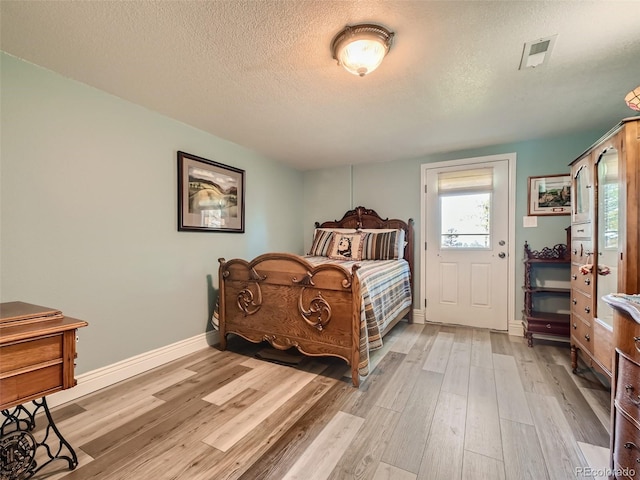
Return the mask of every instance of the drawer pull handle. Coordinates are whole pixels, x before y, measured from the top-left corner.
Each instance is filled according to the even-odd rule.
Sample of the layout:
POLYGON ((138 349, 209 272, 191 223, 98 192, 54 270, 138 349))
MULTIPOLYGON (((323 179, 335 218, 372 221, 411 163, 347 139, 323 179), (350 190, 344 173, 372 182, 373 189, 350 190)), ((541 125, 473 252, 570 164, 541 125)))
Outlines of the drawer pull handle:
POLYGON ((637 350, 640 352, 640 336, 636 336, 638 337, 634 337, 634 341, 636 349, 637 350))
POLYGON ((577 280, 577 276, 576 274, 572 274, 571 276, 572 280, 577 280))
POLYGON ((588 341, 590 341, 590 335, 588 334, 586 334, 584 338, 588 341))
POLYGON ((572 300, 573 305, 576 305, 577 304, 577 300, 575 298, 573 299, 572 300))
POLYGON ((576 255, 577 255, 578 251, 577 249, 573 249, 573 254, 576 255))
POLYGON ((634 389, 633 385, 629 384, 628 384, 626 385, 625 386, 625 391, 628 393, 630 393, 634 391, 634 389))
POLYGON ((638 449, 637 445, 634 444, 636 443, 631 442, 627 442, 624 444, 624 448, 627 449, 638 449))
POLYGON ((590 308, 589 306, 585 306, 584 310, 585 310, 586 313, 590 313, 590 308))
POLYGON ((547 330, 548 329, 551 329, 552 328, 550 323, 546 325, 547 330))
POLYGON ((574 330, 577 329, 577 324, 576 323, 572 323, 574 324, 572 325, 574 330))
POLYGON ((591 281, 589 278, 586 278, 584 281, 584 282, 586 285, 590 285, 591 281))

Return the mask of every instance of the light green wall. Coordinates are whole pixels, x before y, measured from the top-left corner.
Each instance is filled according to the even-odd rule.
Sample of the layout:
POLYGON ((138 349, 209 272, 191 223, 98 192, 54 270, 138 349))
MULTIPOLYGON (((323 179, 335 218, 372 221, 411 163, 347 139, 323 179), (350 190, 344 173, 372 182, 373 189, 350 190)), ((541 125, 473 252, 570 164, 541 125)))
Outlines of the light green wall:
MULTIPOLYGON (((534 176, 569 173, 568 164, 585 150, 605 132, 599 130, 579 133, 561 137, 542 139, 432 155, 416 159, 374 164, 352 166, 352 178, 350 183, 338 181, 332 176, 336 169, 311 170, 304 173, 304 192, 332 192, 331 211, 323 215, 321 198, 309 194, 305 203, 305 219, 309 216, 308 205, 314 205, 313 218, 331 218, 336 215, 335 211, 341 211, 361 205, 375 210, 384 217, 407 219, 412 217, 415 221, 416 248, 415 255, 416 268, 415 279, 414 305, 417 309, 420 296, 420 271, 421 191, 421 164, 515 152, 517 156, 516 169, 515 251, 517 256, 515 277, 516 289, 516 319, 520 319, 523 297, 521 288, 523 275, 522 254, 525 239, 535 249, 566 242, 566 233, 564 229, 570 222, 569 216, 538 217, 538 226, 534 228, 522 228, 522 219, 527 211, 527 181, 529 176, 534 176)), ((305 246, 311 241, 305 235, 305 246)))
POLYGON ((261 156, 249 150, 41 68, 4 54, 0 56, 1 78, 1 149, 0 296, 3 302, 18 300, 58 308, 68 315, 89 321, 90 326, 80 331, 78 374, 206 332, 217 286, 218 257, 249 259, 268 251, 303 252, 302 173, 261 156), (246 170, 246 234, 177 232, 177 167, 176 152, 180 150, 246 170))

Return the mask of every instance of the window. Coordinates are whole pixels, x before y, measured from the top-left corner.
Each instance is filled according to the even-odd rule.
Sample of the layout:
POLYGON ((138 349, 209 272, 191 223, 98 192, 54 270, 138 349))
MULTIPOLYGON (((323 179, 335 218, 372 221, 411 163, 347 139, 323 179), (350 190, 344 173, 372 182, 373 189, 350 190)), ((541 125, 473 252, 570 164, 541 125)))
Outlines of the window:
POLYGON ((438 192, 440 204, 440 249, 487 249, 491 247, 490 231, 491 219, 491 204, 493 184, 493 168, 483 168, 481 169, 447 172, 440 173, 438 180, 438 192))

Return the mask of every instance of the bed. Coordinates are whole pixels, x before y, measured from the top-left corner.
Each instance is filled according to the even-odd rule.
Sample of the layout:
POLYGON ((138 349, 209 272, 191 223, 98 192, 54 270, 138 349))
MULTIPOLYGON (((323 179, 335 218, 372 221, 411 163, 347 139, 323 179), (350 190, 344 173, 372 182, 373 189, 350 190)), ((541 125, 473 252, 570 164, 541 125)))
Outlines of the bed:
POLYGON ((306 256, 284 253, 267 253, 250 260, 219 258, 219 296, 216 322, 220 333, 220 350, 227 348, 227 334, 232 333, 256 343, 267 341, 276 349, 284 350, 294 347, 307 356, 334 356, 345 360, 350 367, 353 386, 359 386, 360 378, 369 375, 369 352, 382 346, 384 336, 403 318, 412 323, 413 259, 413 220, 383 219, 373 210, 361 206, 345 213, 342 219, 316 224, 313 243, 306 256))

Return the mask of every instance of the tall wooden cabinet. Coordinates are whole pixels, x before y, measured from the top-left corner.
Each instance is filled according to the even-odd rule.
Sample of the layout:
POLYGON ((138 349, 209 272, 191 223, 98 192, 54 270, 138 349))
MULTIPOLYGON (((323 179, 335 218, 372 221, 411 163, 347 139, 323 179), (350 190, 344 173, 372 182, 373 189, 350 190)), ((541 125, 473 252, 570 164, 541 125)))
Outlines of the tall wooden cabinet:
POLYGON ((606 134, 571 164, 572 187, 571 242, 571 344, 572 366, 575 373, 579 355, 587 366, 611 378, 613 366, 613 339, 614 309, 601 299, 606 295, 617 292, 637 293, 639 288, 638 257, 638 238, 640 174, 640 117, 631 117, 623 120, 606 134))

